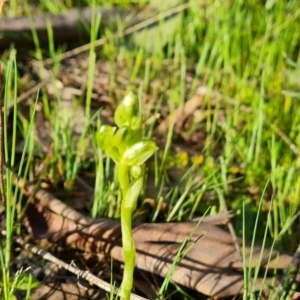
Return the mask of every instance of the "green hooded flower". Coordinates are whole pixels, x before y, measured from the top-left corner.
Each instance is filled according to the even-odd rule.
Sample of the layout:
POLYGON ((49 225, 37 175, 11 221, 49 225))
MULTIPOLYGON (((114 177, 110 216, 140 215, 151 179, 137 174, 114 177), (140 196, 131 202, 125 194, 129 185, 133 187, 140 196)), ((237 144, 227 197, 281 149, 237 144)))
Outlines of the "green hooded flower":
POLYGON ((136 143, 127 149, 124 153, 123 157, 123 161, 125 161, 128 166, 135 166, 133 165, 139 166, 145 163, 157 150, 158 149, 155 143, 156 142, 154 142, 150 140, 145 140, 147 141, 143 141, 136 143))
POLYGON ((119 128, 123 127, 127 127, 133 130, 141 129, 142 127, 142 122, 140 114, 139 104, 135 96, 131 91, 128 95, 126 95, 117 108, 115 112, 114 117, 115 122, 119 128))

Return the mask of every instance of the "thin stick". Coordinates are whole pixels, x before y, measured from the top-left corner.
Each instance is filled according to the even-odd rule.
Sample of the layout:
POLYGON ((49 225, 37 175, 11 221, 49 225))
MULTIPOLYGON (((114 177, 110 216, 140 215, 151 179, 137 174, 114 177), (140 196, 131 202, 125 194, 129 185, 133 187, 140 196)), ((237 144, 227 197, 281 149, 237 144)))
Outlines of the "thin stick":
MULTIPOLYGON (((129 35, 137 31, 139 31, 145 28, 158 22, 162 19, 165 19, 173 15, 185 10, 190 7, 190 3, 188 2, 170 9, 147 20, 141 22, 126 29, 122 32, 117 33, 113 35, 113 39, 118 39, 129 35)), ((83 52, 88 51, 90 48, 90 43, 88 43, 84 45, 66 52, 60 55, 56 56, 56 59, 61 60, 66 59, 79 54, 83 52)), ((109 39, 105 37, 100 39, 95 42, 95 47, 97 47, 101 46, 106 43, 109 39)), ((46 64, 52 64, 54 59, 50 58, 46 60, 43 62, 46 64)))
MULTIPOLYGON (((17 99, 17 104, 18 104, 25 100, 29 98, 29 96, 33 94, 38 92, 38 90, 45 86, 50 82, 51 82, 51 78, 47 78, 40 82, 39 83, 28 90, 20 95, 17 99)), ((16 104, 12 103, 9 103, 8 106, 8 110, 9 110, 16 104)))
POLYGON ((34 195, 35 200, 36 199, 44 206, 55 212, 59 207, 60 215, 66 218, 82 225, 86 225, 92 219, 84 217, 83 215, 78 212, 74 210, 45 190, 39 188, 34 184, 30 183, 26 183, 24 179, 20 178, 14 177, 14 184, 23 190, 24 194, 28 196, 34 195))
MULTIPOLYGON (((29 244, 19 237, 16 237, 13 239, 25 249, 30 251, 46 260, 51 262, 66 270, 87 281, 92 285, 95 285, 106 292, 109 293, 114 292, 112 293, 116 294, 120 291, 110 284, 103 280, 102 280, 91 273, 87 271, 81 270, 74 266, 66 263, 54 256, 50 253, 36 246, 29 244)), ((147 300, 147 299, 131 293, 130 299, 133 300, 147 300)), ((1 233, 5 235, 4 231, 1 233)))
POLYGON ((272 124, 270 126, 289 147, 296 156, 300 156, 300 153, 297 147, 285 133, 279 128, 276 125, 272 124))
MULTIPOLYGON (((113 39, 118 39, 129 35, 135 32, 143 29, 158 22, 159 20, 167 18, 180 12, 190 7, 190 3, 186 3, 170 9, 165 12, 151 18, 145 21, 141 22, 126 29, 121 33, 117 33, 113 35, 113 39)), ((56 56, 56 60, 63 60, 77 55, 90 49, 90 43, 84 45, 71 50, 64 53, 56 56)), ((50 79, 46 79, 41 81, 38 85, 30 89, 17 98, 17 103, 22 102, 39 89, 45 86, 49 83, 50 79)), ((110 40, 106 37, 100 39, 95 42, 95 46, 100 47, 110 40)), ((50 65, 54 62, 52 58, 47 58, 49 59, 44 60, 44 65, 50 65)))

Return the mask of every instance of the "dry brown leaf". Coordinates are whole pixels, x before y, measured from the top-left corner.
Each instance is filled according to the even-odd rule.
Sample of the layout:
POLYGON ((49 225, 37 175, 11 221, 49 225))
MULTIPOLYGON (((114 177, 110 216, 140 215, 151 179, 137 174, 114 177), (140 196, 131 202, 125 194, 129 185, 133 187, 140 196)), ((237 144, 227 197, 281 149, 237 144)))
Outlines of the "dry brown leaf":
MULTIPOLYGON (((44 200, 38 203, 30 204, 26 213, 26 226, 33 237, 38 240, 45 239, 49 241, 62 244, 75 249, 79 249, 97 254, 101 254, 123 263, 123 253, 121 245, 121 232, 119 222, 114 220, 87 218, 61 202, 43 190, 38 190, 35 197, 44 200)), ((242 263, 229 233, 210 222, 203 222, 193 236, 189 245, 203 235, 195 245, 180 262, 172 277, 175 282, 209 296, 217 298, 235 295, 242 291, 243 285, 242 263)), ((191 233, 195 226, 195 222, 185 222, 183 223, 149 224, 140 224, 135 226, 133 230, 134 239, 136 243, 137 254, 136 267, 143 270, 165 277, 169 270, 171 265, 183 242, 191 233)), ((282 254, 277 257, 277 253, 273 253, 268 269, 287 269, 292 259, 288 254, 282 254)), ((254 250, 251 263, 254 267, 259 259, 261 249, 258 245, 254 250)), ((265 249, 264 253, 263 266, 267 262, 269 251, 265 249)), ((260 289, 262 284, 260 278, 256 284, 256 289, 260 289)), ((250 246, 246 251, 248 257, 250 253, 250 246)), ((26 192, 30 191, 29 185, 26 192)))
POLYGON ((61 283, 57 284, 53 283, 43 284, 33 291, 30 297, 31 300, 66 300, 64 299, 73 300, 84 300, 88 299, 91 300, 103 300, 107 299, 105 295, 100 292, 99 290, 89 289, 85 289, 77 284, 75 283, 61 283))

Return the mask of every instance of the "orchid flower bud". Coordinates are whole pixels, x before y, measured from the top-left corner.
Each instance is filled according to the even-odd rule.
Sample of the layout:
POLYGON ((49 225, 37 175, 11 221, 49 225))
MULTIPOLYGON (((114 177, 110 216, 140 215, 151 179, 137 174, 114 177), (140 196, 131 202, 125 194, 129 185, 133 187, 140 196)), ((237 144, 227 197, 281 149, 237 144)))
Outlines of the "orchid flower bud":
POLYGON ((130 172, 131 176, 135 179, 137 179, 143 176, 144 172, 143 173, 144 169, 142 166, 134 165, 130 167, 130 172))

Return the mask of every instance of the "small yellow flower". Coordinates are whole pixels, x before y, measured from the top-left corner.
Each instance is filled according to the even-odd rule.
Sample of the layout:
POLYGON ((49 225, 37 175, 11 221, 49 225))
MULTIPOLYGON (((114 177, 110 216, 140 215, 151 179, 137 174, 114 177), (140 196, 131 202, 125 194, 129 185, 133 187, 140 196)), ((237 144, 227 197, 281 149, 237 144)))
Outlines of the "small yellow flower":
POLYGON ((184 151, 178 151, 180 152, 176 153, 176 166, 179 168, 183 168, 187 166, 188 164, 188 153, 184 151))
POLYGON ((197 165, 198 166, 202 164, 204 160, 204 159, 203 155, 196 155, 192 156, 191 160, 193 165, 197 165))

